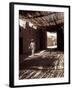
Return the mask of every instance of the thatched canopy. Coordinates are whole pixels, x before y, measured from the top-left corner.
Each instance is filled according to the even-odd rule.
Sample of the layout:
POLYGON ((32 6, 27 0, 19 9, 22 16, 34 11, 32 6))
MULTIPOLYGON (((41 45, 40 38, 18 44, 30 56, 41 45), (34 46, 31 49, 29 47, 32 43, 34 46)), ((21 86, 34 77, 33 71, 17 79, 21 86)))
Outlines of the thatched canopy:
POLYGON ((63 25, 64 23, 64 13, 62 12, 56 12, 42 11, 19 11, 19 19, 23 20, 27 22, 31 22, 33 24, 38 27, 45 26, 43 27, 48 26, 46 27, 58 25, 60 24, 63 25))

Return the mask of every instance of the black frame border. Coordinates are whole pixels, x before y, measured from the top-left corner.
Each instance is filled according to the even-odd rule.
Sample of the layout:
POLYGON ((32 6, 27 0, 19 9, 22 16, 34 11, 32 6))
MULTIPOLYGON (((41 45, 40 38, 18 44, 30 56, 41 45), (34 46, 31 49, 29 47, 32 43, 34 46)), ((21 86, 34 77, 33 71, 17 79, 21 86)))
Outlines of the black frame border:
POLYGON ((47 4, 33 3, 22 3, 14 2, 10 2, 9 5, 9 87, 14 87, 12 88, 19 87, 28 87, 37 86, 41 86, 54 85, 61 85, 70 84, 71 80, 70 82, 70 6, 66 5, 59 5, 47 4), (19 85, 15 86, 14 83, 14 5, 29 5, 38 6, 42 6, 49 7, 47 6, 52 7, 59 7, 68 8, 69 10, 68 14, 69 12, 69 18, 68 16, 69 20, 69 34, 68 32, 69 38, 68 36, 69 40, 68 43, 69 41, 69 48, 68 46, 69 51, 69 55, 68 53, 69 59, 69 70, 68 74, 69 72, 68 82, 56 83, 40 84, 28 85, 19 85))

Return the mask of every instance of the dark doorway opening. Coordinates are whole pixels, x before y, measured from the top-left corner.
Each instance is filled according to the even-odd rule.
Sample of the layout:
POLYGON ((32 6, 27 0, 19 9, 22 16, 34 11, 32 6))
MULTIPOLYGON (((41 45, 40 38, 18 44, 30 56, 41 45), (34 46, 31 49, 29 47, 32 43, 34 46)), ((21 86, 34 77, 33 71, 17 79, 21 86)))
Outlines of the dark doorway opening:
POLYGON ((41 30, 39 31, 40 35, 39 34, 40 38, 40 50, 45 50, 47 45, 47 34, 45 30, 41 30))
POLYGON ((23 38, 21 36, 19 39, 19 53, 20 55, 23 54, 23 38))
POLYGON ((61 28, 60 28, 57 33, 58 37, 57 35, 57 38, 58 50, 63 51, 64 51, 64 30, 61 28))

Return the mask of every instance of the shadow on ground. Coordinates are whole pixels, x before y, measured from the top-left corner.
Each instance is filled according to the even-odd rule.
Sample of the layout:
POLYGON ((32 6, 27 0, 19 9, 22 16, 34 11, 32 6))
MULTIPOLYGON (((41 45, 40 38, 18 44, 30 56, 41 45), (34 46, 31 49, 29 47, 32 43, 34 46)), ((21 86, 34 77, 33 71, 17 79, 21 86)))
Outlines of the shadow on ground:
POLYGON ((47 57, 43 58, 41 57, 37 57, 35 58, 31 59, 33 58, 30 59, 30 58, 26 60, 25 60, 21 63, 20 64, 20 69, 25 69, 37 67, 44 67, 42 68, 50 67, 54 67, 55 65, 55 63, 58 59, 54 57, 47 57))

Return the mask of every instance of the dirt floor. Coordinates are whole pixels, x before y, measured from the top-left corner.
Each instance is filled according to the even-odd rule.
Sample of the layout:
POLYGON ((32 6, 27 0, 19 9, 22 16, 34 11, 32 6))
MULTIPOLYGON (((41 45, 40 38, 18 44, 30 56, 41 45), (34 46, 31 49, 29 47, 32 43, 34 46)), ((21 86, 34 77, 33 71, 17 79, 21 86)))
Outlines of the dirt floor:
POLYGON ((32 79, 47 78, 57 78, 64 77, 64 53, 59 51, 56 51, 52 52, 54 51, 51 52, 46 50, 42 50, 44 51, 41 51, 37 53, 36 52, 34 56, 28 56, 23 58, 22 56, 21 60, 22 59, 19 66, 19 79, 32 79))

